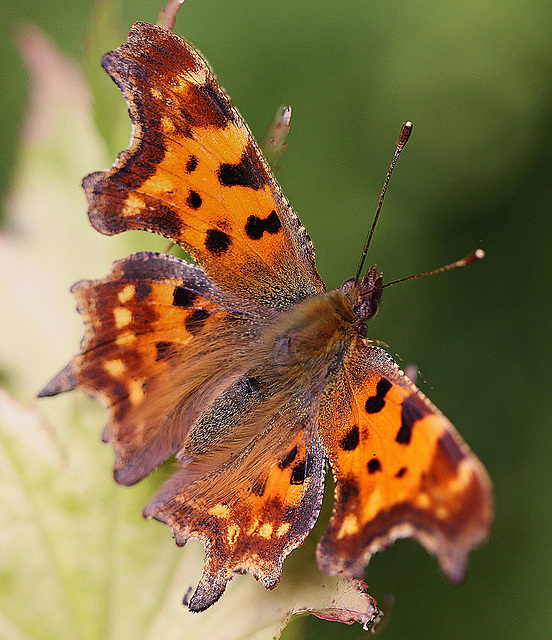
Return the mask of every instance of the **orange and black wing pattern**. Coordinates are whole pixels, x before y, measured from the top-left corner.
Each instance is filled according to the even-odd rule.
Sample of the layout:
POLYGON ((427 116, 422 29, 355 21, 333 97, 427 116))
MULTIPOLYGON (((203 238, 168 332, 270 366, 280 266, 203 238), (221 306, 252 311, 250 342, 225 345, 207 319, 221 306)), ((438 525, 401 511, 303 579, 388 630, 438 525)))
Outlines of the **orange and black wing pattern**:
POLYGON ((191 611, 202 611, 219 599, 234 574, 248 571, 267 588, 271 589, 279 582, 284 558, 301 544, 312 528, 318 516, 322 502, 325 471, 325 457, 318 438, 307 415, 311 407, 306 403, 292 400, 274 416, 267 414, 263 431, 227 464, 213 468, 192 483, 186 465, 172 476, 159 494, 146 507, 143 515, 163 521, 172 528, 177 544, 183 545, 191 538, 202 540, 206 551, 203 575, 189 603, 191 611))
POLYGON ((263 304, 282 307, 325 289, 315 267, 313 246, 306 232, 281 191, 245 123, 217 82, 206 61, 186 42, 170 31, 154 25, 137 23, 133 27, 125 44, 104 56, 102 64, 121 89, 127 101, 133 128, 130 146, 121 153, 111 169, 86 176, 83 184, 89 203, 89 215, 92 225, 103 234, 114 234, 133 228, 155 232, 180 245, 196 259, 208 276, 227 291, 263 304))
POLYGON ((438 559, 442 571, 454 584, 463 580, 469 553, 484 542, 489 535, 493 512, 491 482, 483 466, 457 433, 453 426, 415 386, 384 351, 359 339, 351 347, 338 374, 329 383, 321 403, 319 421, 320 437, 332 468, 336 484, 334 510, 327 530, 319 544, 317 554, 320 567, 330 574, 342 574, 349 577, 363 577, 365 566, 373 554, 388 547, 397 538, 411 537, 417 540, 438 559))
POLYGON ((79 354, 42 390, 40 396, 50 396, 77 387, 99 398, 108 407, 109 419, 103 438, 114 446, 116 458, 114 470, 116 480, 123 484, 133 484, 148 474, 182 447, 190 427, 203 409, 202 403, 207 403, 222 390, 232 374, 231 364, 240 348, 240 337, 253 322, 254 309, 242 304, 241 311, 230 310, 233 300, 210 282, 199 268, 174 256, 142 251, 114 263, 110 274, 105 279, 77 282, 72 289, 85 325, 85 333, 79 354))

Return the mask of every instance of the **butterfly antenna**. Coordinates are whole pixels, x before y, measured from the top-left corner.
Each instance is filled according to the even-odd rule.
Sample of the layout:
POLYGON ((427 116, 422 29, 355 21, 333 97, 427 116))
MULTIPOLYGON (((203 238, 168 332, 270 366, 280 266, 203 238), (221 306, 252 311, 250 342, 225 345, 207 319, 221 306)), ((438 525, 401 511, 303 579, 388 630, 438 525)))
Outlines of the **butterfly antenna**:
POLYGON ((393 171, 399 157, 411 134, 413 125, 410 121, 406 121, 402 126, 395 152, 384 182, 381 193, 378 205, 370 231, 368 235, 357 272, 355 277, 355 281, 358 282, 362 271, 367 253, 383 203, 388 184, 393 171))
POLYGON ((457 268, 466 266, 485 257, 484 249, 478 248, 465 257, 461 259, 436 269, 426 272, 408 276, 388 283, 383 284, 382 288, 383 288, 405 281, 425 276, 432 275, 457 268))

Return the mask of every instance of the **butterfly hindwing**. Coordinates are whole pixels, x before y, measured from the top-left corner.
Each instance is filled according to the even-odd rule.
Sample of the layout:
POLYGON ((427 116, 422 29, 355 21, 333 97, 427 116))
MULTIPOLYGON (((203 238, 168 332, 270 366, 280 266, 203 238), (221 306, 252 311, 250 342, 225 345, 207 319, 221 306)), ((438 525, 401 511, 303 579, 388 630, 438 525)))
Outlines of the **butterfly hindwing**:
POLYGON ((343 574, 350 577, 362 577, 365 565, 374 553, 387 547, 397 538, 413 537, 438 559, 441 569, 452 582, 463 580, 468 554, 487 538, 492 516, 490 481, 483 466, 460 437, 452 425, 413 384, 384 351, 359 338, 349 351, 338 374, 330 382, 321 403, 319 425, 321 440, 332 467, 336 483, 334 510, 327 530, 319 545, 317 553, 320 566, 329 574, 343 574))
POLYGON ((206 553, 203 575, 189 603, 190 610, 199 611, 206 609, 220 597, 233 575, 248 570, 267 588, 273 588, 279 581, 285 557, 302 543, 316 521, 322 501, 325 470, 325 457, 319 441, 307 416, 302 416, 301 407, 292 402, 275 416, 269 416, 269 425, 237 455, 226 463, 217 465, 192 482, 186 465, 172 476, 160 493, 146 506, 145 517, 153 517, 171 526, 178 545, 183 545, 192 537, 204 542, 206 553))
POLYGON ((132 139, 129 148, 121 153, 111 169, 89 175, 83 183, 89 202, 89 216, 94 228, 111 235, 131 228, 153 231, 179 244, 199 262, 207 274, 224 288, 245 298, 282 306, 325 289, 314 265, 314 250, 308 235, 282 193, 245 123, 217 82, 205 60, 188 44, 170 31, 154 25, 138 23, 132 27, 127 43, 103 57, 103 65, 124 93, 133 125, 132 139))

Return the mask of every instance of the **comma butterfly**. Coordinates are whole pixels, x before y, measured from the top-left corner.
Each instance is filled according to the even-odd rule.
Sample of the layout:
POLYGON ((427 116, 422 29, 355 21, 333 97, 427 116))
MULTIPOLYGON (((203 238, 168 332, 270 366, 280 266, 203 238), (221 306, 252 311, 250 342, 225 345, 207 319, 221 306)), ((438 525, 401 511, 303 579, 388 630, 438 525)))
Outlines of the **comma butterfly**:
POLYGON ((317 549, 318 564, 327 574, 361 578, 371 556, 400 537, 413 537, 438 559, 442 571, 453 583, 463 580, 468 554, 488 537, 492 515, 492 490, 486 471, 449 422, 399 368, 387 352, 365 340, 366 323, 376 312, 384 284, 376 268, 328 292, 316 269, 313 244, 275 180, 249 130, 199 53, 170 30, 137 22, 124 45, 104 56, 102 64, 126 96, 133 127, 132 141, 110 169, 84 178, 92 227, 109 236, 132 228, 156 232, 187 250, 198 265, 163 253, 140 252, 115 262, 108 277, 78 282, 73 288, 86 327, 80 353, 39 394, 46 397, 77 388, 99 397, 108 408, 110 418, 102 439, 115 447, 115 481, 128 486, 139 481, 176 453, 179 468, 145 508, 144 515, 170 525, 179 546, 194 537, 206 546, 204 572, 188 608, 202 611, 219 599, 233 575, 248 570, 269 589, 278 583, 285 557, 302 543, 319 516, 328 459, 335 479, 335 502, 331 519, 317 549))

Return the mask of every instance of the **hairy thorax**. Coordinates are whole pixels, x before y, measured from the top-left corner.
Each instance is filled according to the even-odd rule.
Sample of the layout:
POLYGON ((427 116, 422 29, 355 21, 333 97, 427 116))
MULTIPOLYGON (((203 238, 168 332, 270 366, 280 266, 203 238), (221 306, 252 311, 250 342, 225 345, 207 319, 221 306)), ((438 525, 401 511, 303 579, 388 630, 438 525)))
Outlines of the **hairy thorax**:
MULTIPOLYGON (((229 359, 234 361, 236 374, 227 383, 213 402, 206 406, 195 423, 179 456, 185 464, 187 482, 192 482, 206 474, 214 466, 227 465, 239 452, 246 451, 257 435, 260 426, 271 431, 270 441, 279 442, 283 438, 293 437, 297 424, 312 420, 318 397, 321 392, 330 369, 355 336, 354 324, 356 318, 351 305, 342 291, 336 290, 307 298, 274 318, 244 350, 237 349, 229 359)), ((262 461, 265 454, 261 452, 258 457, 262 461)))
MULTIPOLYGON (((272 417, 291 412, 295 416, 310 420, 331 372, 342 366, 343 356, 364 328, 365 320, 375 312, 378 299, 374 303, 373 286, 364 286, 364 280, 359 283, 349 281, 339 289, 306 298, 292 307, 258 326, 256 334, 247 344, 231 344, 231 336, 227 336, 229 350, 211 354, 221 368, 224 360, 226 376, 224 381, 214 377, 206 380, 204 398, 213 397, 213 401, 203 404, 194 424, 179 458, 186 461, 187 471, 190 480, 197 478, 214 464, 226 464, 235 451, 244 451, 258 432, 259 425, 272 424, 272 417), (369 313, 364 310, 372 302, 369 313)), ((190 417, 189 407, 184 407, 181 416, 190 417)), ((182 369, 189 372, 191 363, 182 369)))
POLYGON ((350 303, 341 290, 336 290, 306 299, 279 317, 277 321, 263 333, 261 350, 267 361, 273 362, 277 371, 282 374, 286 373, 294 378, 312 375, 313 369, 325 368, 354 336, 354 323, 356 318, 350 303))

